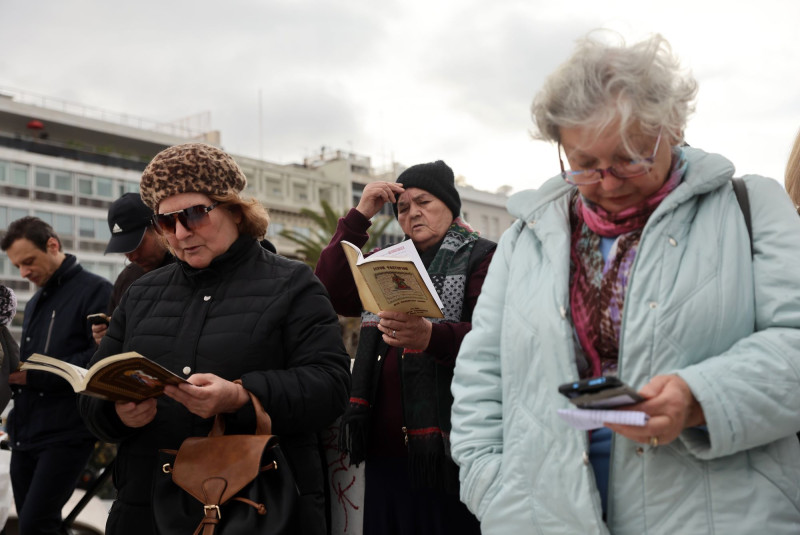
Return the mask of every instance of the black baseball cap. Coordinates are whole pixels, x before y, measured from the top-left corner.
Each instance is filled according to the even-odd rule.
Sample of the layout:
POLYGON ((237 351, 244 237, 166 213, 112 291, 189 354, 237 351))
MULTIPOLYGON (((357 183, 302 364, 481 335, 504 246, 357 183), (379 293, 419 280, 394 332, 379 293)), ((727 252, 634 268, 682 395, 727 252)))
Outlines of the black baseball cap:
POLYGON ((124 193, 124 195, 112 203, 108 212, 108 225, 112 235, 104 254, 113 253, 128 253, 134 251, 140 244, 148 227, 152 224, 153 211, 142 201, 140 193, 124 193))

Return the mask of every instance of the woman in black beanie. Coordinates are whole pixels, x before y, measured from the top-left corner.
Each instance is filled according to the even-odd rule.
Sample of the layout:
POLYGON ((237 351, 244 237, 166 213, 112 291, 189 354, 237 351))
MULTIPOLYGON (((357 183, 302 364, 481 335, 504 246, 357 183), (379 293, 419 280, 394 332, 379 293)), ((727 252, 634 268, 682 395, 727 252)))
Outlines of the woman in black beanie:
POLYGON ((452 399, 449 389, 456 358, 463 337, 471 328, 471 316, 496 244, 482 238, 460 218, 461 200, 455 187, 453 171, 442 161, 413 165, 399 176, 396 183, 376 182, 366 186, 358 205, 339 221, 336 233, 321 255, 315 272, 328 290, 337 313, 346 316, 362 316, 361 332, 354 366, 350 402, 342 421, 340 448, 349 453, 352 465, 365 461, 364 534, 480 534, 479 523, 458 499, 458 470, 449 456, 450 411, 452 399), (390 202, 401 227, 417 248, 444 305, 445 319, 438 320, 385 311, 377 315, 364 311, 340 243, 343 239, 362 247, 367 242, 370 219, 390 202))

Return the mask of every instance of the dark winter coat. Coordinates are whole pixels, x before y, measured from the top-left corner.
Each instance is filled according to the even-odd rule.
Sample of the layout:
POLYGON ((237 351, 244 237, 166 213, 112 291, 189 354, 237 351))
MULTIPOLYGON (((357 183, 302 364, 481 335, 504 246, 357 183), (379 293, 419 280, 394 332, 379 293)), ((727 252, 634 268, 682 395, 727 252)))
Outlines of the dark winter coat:
MULTIPOLYGON (((110 281, 82 269, 73 255, 67 254, 65 259, 42 288, 37 291, 25 307, 20 350, 21 361, 25 361, 32 353, 42 353, 85 368, 96 348, 86 316, 93 313, 106 312, 112 288, 110 281)), ((76 395, 68 382, 56 375, 44 372, 28 371, 26 386, 13 386, 14 406, 9 417, 8 429, 13 448, 20 450, 32 449, 57 443, 93 440, 93 436, 85 427, 77 409, 76 395)))
MULTIPOLYGON (((142 267, 135 263, 130 263, 124 268, 115 281, 111 298, 108 307, 109 313, 112 314, 119 304, 125 292, 131 284, 145 273, 142 267)), ((162 267, 174 262, 174 256, 166 251, 163 260, 158 267, 162 267)))
MULTIPOLYGON (((301 506, 297 518, 296 533, 325 533, 324 472, 317 436, 345 410, 349 387, 349 358, 343 346, 338 320, 323 286, 306 265, 265 251, 254 239, 242 237, 206 269, 193 269, 181 261, 146 274, 130 286, 115 314, 94 360, 123 351, 137 351, 184 377, 197 373, 212 373, 229 380, 242 379, 244 387, 256 395, 272 418, 273 432, 281 437, 281 446, 291 462, 301 495, 301 506)), ((157 469, 157 449, 178 447, 186 437, 207 435, 213 421, 190 414, 185 407, 163 395, 159 398, 156 419, 141 429, 127 428, 118 418, 112 404, 84 396, 80 409, 91 430, 104 439, 120 443, 114 479, 119 494, 111 512, 108 533, 153 533, 149 510, 152 477, 157 469)), ((252 433, 254 426, 252 406, 248 405, 226 418, 229 433, 252 433)))

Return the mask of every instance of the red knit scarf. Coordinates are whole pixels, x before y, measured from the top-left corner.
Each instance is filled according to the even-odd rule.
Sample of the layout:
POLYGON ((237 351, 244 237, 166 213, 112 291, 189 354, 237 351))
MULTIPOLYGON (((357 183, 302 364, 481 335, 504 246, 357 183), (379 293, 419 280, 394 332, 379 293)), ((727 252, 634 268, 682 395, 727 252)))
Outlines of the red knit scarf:
POLYGON ((642 231, 648 219, 667 195, 678 186, 686 169, 686 161, 681 152, 673 152, 672 169, 667 180, 654 194, 636 205, 615 214, 610 213, 579 195, 575 196, 571 213, 571 248, 570 309, 576 336, 588 362, 578 357, 578 367, 582 377, 595 377, 606 374, 615 374, 619 348, 621 322, 626 290, 642 231), (603 258, 600 246, 601 237, 618 238, 607 260, 603 258))

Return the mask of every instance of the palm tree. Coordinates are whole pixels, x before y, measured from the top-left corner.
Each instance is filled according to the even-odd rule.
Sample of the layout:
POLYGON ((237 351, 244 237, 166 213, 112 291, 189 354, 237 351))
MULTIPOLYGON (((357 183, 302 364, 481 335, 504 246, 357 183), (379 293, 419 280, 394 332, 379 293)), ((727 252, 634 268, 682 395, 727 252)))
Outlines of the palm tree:
MULTIPOLYGON (((335 213, 327 201, 322 200, 321 205, 323 210, 321 214, 306 208, 301 209, 301 214, 312 220, 315 224, 316 228, 307 236, 293 229, 283 229, 279 234, 283 237, 301 246, 295 252, 303 257, 305 263, 315 268, 322 250, 329 242, 336 230, 339 218, 344 216, 347 212, 340 215, 335 213)), ((368 251, 374 249, 386 228, 393 220, 388 216, 377 220, 370 230, 370 238, 361 250, 368 251)))
MULTIPOLYGON (((280 232, 281 236, 296 243, 300 246, 295 252, 303 256, 305 263, 315 268, 322 250, 330 241, 336 230, 339 218, 345 215, 347 211, 341 216, 336 214, 327 202, 323 200, 321 204, 323 211, 322 215, 310 209, 301 209, 301 213, 312 220, 316 224, 316 228, 307 236, 294 230, 285 229, 280 232)), ((358 342, 360 325, 360 318, 344 317, 340 316, 339 321, 345 346, 350 356, 354 358, 358 342)), ((388 216, 378 217, 370 230, 370 238, 362 248, 365 252, 370 251, 376 247, 380 238, 389 224, 394 220, 388 216)))

